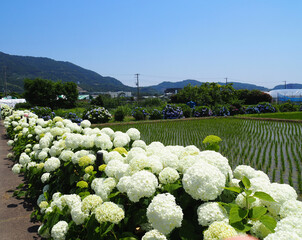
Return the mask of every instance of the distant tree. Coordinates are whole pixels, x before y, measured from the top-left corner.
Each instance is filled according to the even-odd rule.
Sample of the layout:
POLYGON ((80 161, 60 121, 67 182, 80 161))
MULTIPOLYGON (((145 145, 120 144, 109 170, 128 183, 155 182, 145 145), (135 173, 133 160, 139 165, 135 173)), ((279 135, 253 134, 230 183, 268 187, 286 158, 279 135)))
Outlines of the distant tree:
POLYGON ((199 86, 194 86, 190 85, 190 84, 186 86, 176 94, 171 96, 171 103, 186 103, 192 101, 198 105, 207 106, 215 106, 221 104, 229 104, 238 98, 235 94, 235 90, 232 86, 232 84, 222 85, 217 84, 219 83, 210 83, 206 82, 199 86))
POLYGON ((272 101, 272 97, 270 95, 259 90, 249 90, 243 89, 245 90, 236 90, 236 94, 239 100, 241 100, 243 103, 248 105, 257 104, 260 102, 270 102, 272 101))
POLYGON ((99 95, 95 98, 91 100, 91 104, 93 105, 102 106, 103 108, 104 104, 104 103, 102 95, 101 94, 99 95))
POLYGON ((24 96, 27 102, 34 106, 47 106, 53 108, 54 105, 56 100, 57 96, 53 82, 49 80, 46 80, 37 78, 33 80, 29 79, 25 79, 24 82, 24 96))
POLYGON ((62 83, 61 81, 55 82, 49 80, 39 79, 38 78, 33 80, 29 79, 24 79, 24 96, 27 102, 34 106, 41 106, 53 108, 71 108, 75 106, 78 96, 78 92, 76 84, 72 82, 68 82, 62 83))

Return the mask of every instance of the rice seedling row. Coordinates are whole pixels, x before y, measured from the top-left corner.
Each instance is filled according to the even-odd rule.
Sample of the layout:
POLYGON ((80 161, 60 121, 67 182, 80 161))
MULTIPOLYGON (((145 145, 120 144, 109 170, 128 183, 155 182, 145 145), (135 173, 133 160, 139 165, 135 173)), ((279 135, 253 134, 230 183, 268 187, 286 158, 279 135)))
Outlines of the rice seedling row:
POLYGON ((215 118, 213 119, 197 119, 185 121, 168 121, 149 123, 139 122, 133 125, 120 125, 110 126, 115 130, 119 130, 124 131, 131 127, 137 128, 141 133, 141 138, 148 144, 154 141, 160 141, 166 145, 184 145, 182 146, 194 145, 204 151, 205 147, 202 143, 203 139, 209 135, 216 135, 223 139, 221 144, 220 151, 224 156, 228 158, 231 166, 236 166, 239 164, 245 164, 250 165, 255 168, 266 172, 270 177, 272 181, 278 181, 281 183, 288 183, 298 191, 302 192, 302 178, 301 174, 302 154, 301 150, 302 148, 302 124, 293 122, 281 122, 254 120, 247 120, 228 118, 215 118))

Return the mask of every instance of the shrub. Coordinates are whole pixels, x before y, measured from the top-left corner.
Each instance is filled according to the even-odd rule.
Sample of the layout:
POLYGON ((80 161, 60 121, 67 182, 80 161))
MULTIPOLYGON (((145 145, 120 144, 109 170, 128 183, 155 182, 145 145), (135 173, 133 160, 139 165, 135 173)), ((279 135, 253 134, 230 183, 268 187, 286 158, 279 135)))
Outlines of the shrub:
POLYGON ((255 114, 260 113, 260 112, 257 106, 251 106, 253 105, 249 106, 248 106, 245 111, 246 114, 255 114))
POLYGON ((98 107, 87 111, 82 118, 87 119, 92 123, 105 123, 109 121, 112 117, 108 110, 103 107, 98 107))
POLYGON ((289 101, 288 102, 278 105, 279 111, 282 112, 291 112, 298 111, 299 107, 299 106, 289 101))
POLYGON ((18 103, 14 106, 14 110, 29 109, 33 106, 29 103, 27 102, 23 102, 25 103, 18 103))
POLYGON ((195 108, 193 112, 193 116, 196 117, 205 117, 212 116, 213 114, 212 110, 209 107, 205 106, 199 106, 195 107, 195 108))
POLYGON ((114 120, 117 121, 123 121, 126 115, 126 111, 123 106, 119 106, 116 110, 114 116, 114 120))
POLYGON ((136 107, 132 110, 131 114, 135 119, 137 121, 141 120, 145 120, 149 114, 148 113, 146 109, 141 107, 136 107))
POLYGON ((161 110, 160 112, 158 109, 153 109, 151 113, 150 114, 149 119, 152 120, 162 119, 163 118, 163 114, 161 110))
POLYGON ((262 102, 258 104, 257 107, 258 108, 260 113, 271 113, 276 112, 276 109, 272 106, 273 105, 267 102, 262 102))
POLYGON ((79 123, 83 120, 79 117, 78 117, 76 113, 68 112, 70 113, 66 113, 64 116, 65 120, 66 119, 72 120, 70 121, 77 123, 79 123))
POLYGON ((181 108, 183 112, 184 117, 187 118, 191 117, 192 115, 192 109, 186 104, 178 104, 177 106, 181 108))
POLYGON ((181 108, 174 105, 169 105, 170 104, 166 105, 166 106, 163 111, 163 118, 166 119, 176 119, 183 118, 183 112, 181 108))
POLYGON ((216 105, 218 106, 215 106, 213 111, 213 115, 218 116, 229 116, 230 114, 229 110, 227 106, 220 105, 216 105))
POLYGON ((32 108, 31 107, 30 111, 36 114, 39 118, 43 118, 44 120, 48 120, 52 119, 56 116, 54 112, 53 112, 51 108, 47 107, 39 107, 37 106, 32 108))
POLYGON ((243 114, 245 113, 245 109, 244 108, 240 103, 233 103, 235 104, 231 104, 229 108, 230 114, 231 116, 239 114, 243 114))

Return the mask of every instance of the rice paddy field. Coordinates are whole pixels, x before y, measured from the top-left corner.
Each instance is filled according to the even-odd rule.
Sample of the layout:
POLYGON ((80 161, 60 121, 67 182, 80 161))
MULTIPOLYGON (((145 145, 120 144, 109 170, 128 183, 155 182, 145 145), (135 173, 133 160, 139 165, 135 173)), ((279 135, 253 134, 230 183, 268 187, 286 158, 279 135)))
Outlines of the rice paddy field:
POLYGON ((155 122, 138 122, 134 124, 118 125, 111 125, 110 127, 115 130, 125 131, 131 127, 137 128, 141 133, 141 139, 148 144, 154 141, 159 141, 166 145, 184 145, 182 146, 194 145, 203 150, 206 148, 202 142, 205 137, 209 135, 217 135, 223 140, 220 146, 220 150, 221 154, 227 157, 233 169, 238 165, 243 164, 249 165, 268 174, 272 182, 288 183, 296 189, 298 193, 302 194, 302 177, 301 173, 302 157, 302 123, 253 120, 249 120, 230 118, 214 118, 210 119, 175 120, 155 122))

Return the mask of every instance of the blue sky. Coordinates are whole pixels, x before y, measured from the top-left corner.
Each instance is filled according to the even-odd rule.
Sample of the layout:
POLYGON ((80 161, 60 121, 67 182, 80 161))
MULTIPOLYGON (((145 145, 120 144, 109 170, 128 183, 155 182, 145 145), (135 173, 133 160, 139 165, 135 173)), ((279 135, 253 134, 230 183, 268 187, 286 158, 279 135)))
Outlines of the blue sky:
POLYGON ((115 77, 127 85, 134 86, 135 80, 134 73, 140 73, 140 86, 147 86, 157 84, 163 81, 179 81, 187 79, 194 79, 202 81, 223 81, 226 76, 230 81, 250 83, 268 87, 286 83, 302 83, 302 1, 296 0, 183 0, 61 0, 11 0, 1 2, 0 25, 0 51, 13 55, 40 56, 62 61, 68 61, 102 75, 115 77))

